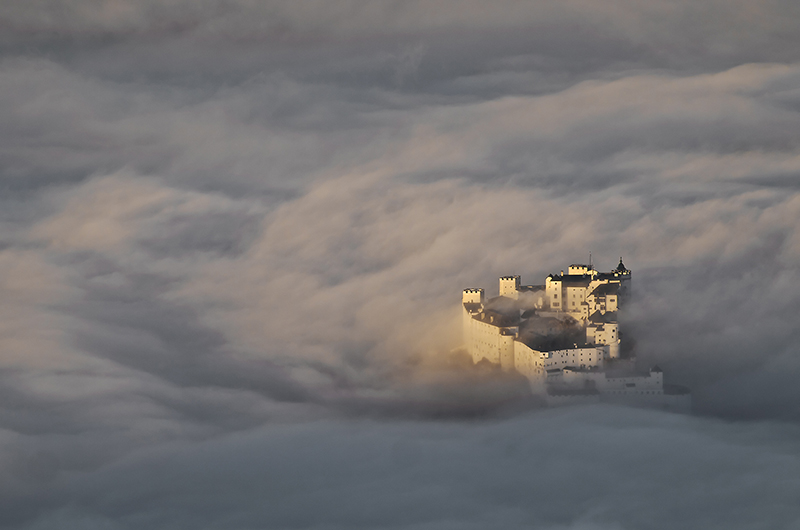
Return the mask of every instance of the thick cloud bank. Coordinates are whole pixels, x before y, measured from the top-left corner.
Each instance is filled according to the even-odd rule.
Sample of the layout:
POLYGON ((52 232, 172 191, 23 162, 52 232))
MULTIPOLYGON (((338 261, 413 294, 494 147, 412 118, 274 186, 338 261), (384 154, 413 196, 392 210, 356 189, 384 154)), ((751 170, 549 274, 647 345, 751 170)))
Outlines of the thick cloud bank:
MULTIPOLYGON (((799 523, 795 502, 800 470, 796 428, 763 425, 756 435, 750 425, 731 424, 660 413, 601 407, 541 412, 482 425, 451 423, 314 422, 261 428, 202 443, 143 450, 97 472, 80 476, 63 476, 38 493, 50 510, 31 524, 30 528, 291 528, 541 528, 606 529, 629 528, 791 528, 799 523)), ((23 517, 24 507, 8 511, 5 518, 23 517)))
POLYGON ((6 1, 0 8, 0 498, 0 528, 481 528, 485 527, 620 528, 790 527, 798 524, 797 477, 800 273, 800 14, 795 2, 639 1, 492 2, 226 1, 6 1), (472 285, 494 290, 498 276, 514 272, 532 284, 591 253, 600 269, 612 267, 621 254, 633 272, 634 300, 625 317, 643 366, 659 363, 669 381, 693 387, 695 417, 604 407, 542 411, 521 378, 472 367, 457 355, 459 290, 472 285))

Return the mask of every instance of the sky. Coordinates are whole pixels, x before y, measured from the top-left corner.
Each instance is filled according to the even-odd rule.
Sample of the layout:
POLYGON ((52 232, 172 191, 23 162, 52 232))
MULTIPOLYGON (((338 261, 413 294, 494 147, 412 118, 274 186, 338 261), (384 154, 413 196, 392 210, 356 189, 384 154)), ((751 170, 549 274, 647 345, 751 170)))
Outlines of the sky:
POLYGON ((1 529, 415 529, 541 528, 559 530, 798 528, 800 518, 800 239, 800 4, 790 0, 347 1, 149 0, 5 0, 0 7, 0 502, 1 529), (642 367, 663 367, 666 381, 692 387, 692 415, 603 405, 543 410, 517 376, 475 369, 458 356, 461 289, 481 286, 494 296, 500 275, 519 274, 527 285, 589 257, 600 270, 611 270, 621 257, 633 273, 633 298, 623 317, 642 367))

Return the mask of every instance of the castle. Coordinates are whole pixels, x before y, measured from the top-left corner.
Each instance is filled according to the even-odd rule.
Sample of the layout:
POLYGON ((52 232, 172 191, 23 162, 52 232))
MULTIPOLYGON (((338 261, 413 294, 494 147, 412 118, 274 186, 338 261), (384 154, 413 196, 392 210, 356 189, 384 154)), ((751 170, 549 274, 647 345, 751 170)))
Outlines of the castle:
POLYGON ((592 265, 576 264, 570 265, 566 274, 548 275, 544 285, 520 285, 520 276, 504 276, 499 279, 499 296, 486 300, 482 288, 464 289, 462 295, 463 336, 466 349, 474 363, 488 361, 508 371, 515 370, 529 379, 533 392, 543 395, 549 405, 597 401, 616 401, 684 410, 690 409, 690 395, 684 387, 664 384, 662 371, 656 366, 644 373, 637 371, 633 354, 625 349, 626 343, 619 328, 618 313, 631 297, 631 274, 620 259, 618 266, 610 272, 598 272, 592 265))

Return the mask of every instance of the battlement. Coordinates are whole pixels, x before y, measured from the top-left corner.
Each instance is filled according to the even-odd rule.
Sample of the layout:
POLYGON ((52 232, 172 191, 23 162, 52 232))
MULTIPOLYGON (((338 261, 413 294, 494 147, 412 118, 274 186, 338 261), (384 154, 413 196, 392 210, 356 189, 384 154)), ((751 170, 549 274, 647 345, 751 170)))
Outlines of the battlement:
POLYGON ((480 288, 468 288, 463 290, 462 295, 462 304, 484 304, 484 289, 480 288))
POLYGON ((511 298, 517 299, 520 286, 520 276, 516 275, 512 276, 504 276, 499 278, 499 292, 500 296, 505 296, 511 298))

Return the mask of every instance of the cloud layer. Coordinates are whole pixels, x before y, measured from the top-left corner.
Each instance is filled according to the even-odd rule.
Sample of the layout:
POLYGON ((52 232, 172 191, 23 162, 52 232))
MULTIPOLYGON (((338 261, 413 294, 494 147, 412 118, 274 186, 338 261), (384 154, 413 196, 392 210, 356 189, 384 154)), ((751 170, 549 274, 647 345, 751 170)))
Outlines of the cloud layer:
MULTIPOLYGON (((750 427, 668 414, 601 407, 550 411, 482 425, 450 423, 315 422, 258 429, 205 443, 140 451, 96 473, 54 481, 40 494, 51 510, 29 527, 130 528, 144 525, 155 528, 263 528, 485 528, 489 526, 561 529, 787 527, 798 524, 795 501, 798 479, 797 429, 765 426, 756 437, 750 427)), ((24 517, 24 502, 23 507, 6 513, 6 521, 24 517)))
POLYGON ((799 514, 787 493, 796 490, 798 335, 794 322, 800 303, 800 67, 797 7, 791 2, 540 2, 415 2, 107 2, 8 2, 0 8, 0 339, 0 496, 14 508, 2 516, 2 528, 195 528, 325 527, 440 528, 471 527, 634 528, 792 526, 799 514), (693 387, 697 418, 604 407, 530 413, 538 405, 517 377, 473 369, 450 352, 459 344, 458 292, 469 285, 494 290, 498 276, 514 272, 532 284, 592 253, 600 268, 611 268, 621 254, 634 273, 634 303, 626 318, 643 366, 659 363, 670 381, 693 387))

